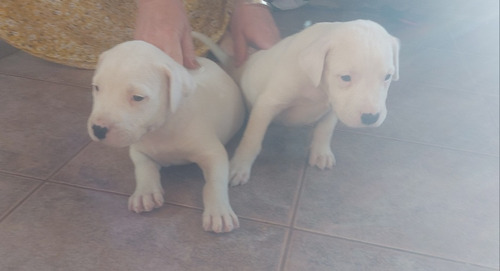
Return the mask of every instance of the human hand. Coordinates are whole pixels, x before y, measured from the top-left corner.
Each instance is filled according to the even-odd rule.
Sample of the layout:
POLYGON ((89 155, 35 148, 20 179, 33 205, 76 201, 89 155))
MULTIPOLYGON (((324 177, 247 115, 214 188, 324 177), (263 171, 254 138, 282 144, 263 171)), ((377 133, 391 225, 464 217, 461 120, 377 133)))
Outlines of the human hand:
POLYGON ((236 1, 230 24, 231 35, 233 42, 233 46, 235 57, 235 66, 241 66, 248 57, 248 47, 249 45, 257 47, 259 49, 268 49, 280 40, 280 33, 268 8, 263 5, 245 4, 241 1, 236 1))
POLYGON ((176 61, 187 68, 192 69, 199 67, 196 58, 193 42, 191 35, 191 28, 182 0, 137 0, 137 7, 136 24, 134 34, 134 39, 138 40, 142 40, 152 44, 161 49, 176 61))

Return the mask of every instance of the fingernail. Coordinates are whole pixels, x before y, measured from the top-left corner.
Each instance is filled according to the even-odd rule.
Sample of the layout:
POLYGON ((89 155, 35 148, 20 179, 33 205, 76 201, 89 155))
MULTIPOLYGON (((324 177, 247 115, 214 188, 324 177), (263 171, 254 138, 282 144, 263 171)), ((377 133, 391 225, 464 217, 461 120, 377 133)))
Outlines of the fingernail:
POLYGON ((200 66, 199 62, 195 59, 193 59, 190 63, 191 68, 196 69, 198 69, 200 66))
POLYGON ((193 70, 198 68, 199 67, 194 64, 196 63, 190 62, 186 62, 185 64, 184 62, 184 67, 188 69, 193 70))

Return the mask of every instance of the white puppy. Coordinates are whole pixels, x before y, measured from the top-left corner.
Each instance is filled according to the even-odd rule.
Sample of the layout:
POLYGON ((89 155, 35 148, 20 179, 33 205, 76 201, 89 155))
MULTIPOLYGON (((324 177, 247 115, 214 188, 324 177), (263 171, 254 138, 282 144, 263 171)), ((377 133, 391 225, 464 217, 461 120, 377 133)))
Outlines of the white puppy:
POLYGON ((297 125, 316 124, 310 146, 309 164, 321 169, 330 168, 336 163, 330 145, 332 134, 338 120, 351 127, 378 127, 385 119, 387 112, 385 103, 389 86, 392 80, 398 80, 398 66, 399 40, 388 34, 383 27, 372 21, 356 20, 357 21, 330 23, 318 23, 281 41, 270 49, 259 51, 251 56, 243 67, 235 72, 235 78, 239 83, 251 111, 248 123, 242 139, 231 162, 231 185, 243 184, 248 181, 252 164, 261 149, 261 143, 269 124, 274 121, 287 125, 297 125))
POLYGON ((102 54, 93 78, 93 109, 88 121, 88 130, 92 139, 116 147, 130 146, 130 156, 135 166, 136 190, 129 199, 129 209, 138 212, 149 211, 162 205, 164 201, 159 171, 161 166, 178 165, 194 162, 202 169, 206 182, 203 191, 204 210, 203 215, 203 229, 218 232, 227 232, 239 226, 238 220, 229 203, 228 190, 229 167, 227 154, 224 145, 240 128, 244 119, 244 104, 237 85, 218 65, 205 58, 197 58, 201 66, 198 70, 188 71, 154 46, 142 41, 130 41, 118 45, 102 54))

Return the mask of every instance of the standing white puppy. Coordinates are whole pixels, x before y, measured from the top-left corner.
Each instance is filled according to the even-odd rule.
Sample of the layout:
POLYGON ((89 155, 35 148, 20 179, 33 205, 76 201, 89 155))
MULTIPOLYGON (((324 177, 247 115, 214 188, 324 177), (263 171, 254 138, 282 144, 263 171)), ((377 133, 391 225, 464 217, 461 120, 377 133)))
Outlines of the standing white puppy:
POLYGON ((377 127, 385 120, 387 112, 385 103, 389 86, 392 80, 398 80, 398 65, 399 41, 388 33, 383 27, 373 21, 357 20, 355 21, 331 23, 319 23, 283 40, 270 49, 260 51, 252 55, 236 76, 251 111, 248 123, 242 139, 231 162, 231 185, 245 184, 250 176, 251 167, 261 148, 261 143, 269 124, 274 121, 287 125, 297 125, 316 124, 310 146, 309 164, 321 169, 330 168, 336 163, 330 145, 332 134, 338 120, 351 127, 377 127))
POLYGON ((206 182, 203 189, 204 210, 203 215, 203 226, 206 231, 228 232, 239 226, 238 219, 230 206, 228 194, 228 180, 229 176, 228 157, 224 145, 241 127, 244 117, 244 105, 237 85, 218 65, 205 58, 197 58, 201 66, 198 70, 188 71, 154 46, 142 41, 129 41, 116 46, 101 55, 93 80, 93 109, 88 121, 88 130, 92 139, 116 147, 130 146, 130 156, 135 166, 136 190, 129 199, 129 209, 139 213, 162 206, 164 193, 160 180, 159 168, 165 166, 195 163, 202 169, 206 182))

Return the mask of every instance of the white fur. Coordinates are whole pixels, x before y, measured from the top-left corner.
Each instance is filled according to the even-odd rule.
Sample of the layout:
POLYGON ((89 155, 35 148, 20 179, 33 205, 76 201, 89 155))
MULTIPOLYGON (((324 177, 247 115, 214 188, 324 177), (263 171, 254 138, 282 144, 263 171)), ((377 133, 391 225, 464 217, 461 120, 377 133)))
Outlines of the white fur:
POLYGON ((201 66, 198 70, 188 71, 154 46, 142 41, 130 41, 118 45, 101 55, 93 80, 93 109, 88 121, 88 130, 92 139, 116 147, 130 146, 130 155, 135 167, 136 189, 129 199, 129 209, 138 213, 162 206, 164 193, 160 180, 159 168, 164 166, 195 163, 202 169, 206 182, 203 189, 203 200, 204 204, 203 223, 204 229, 216 232, 227 232, 239 226, 238 219, 230 206, 228 194, 228 179, 229 175, 228 158, 224 145, 241 127, 244 117, 244 107, 241 95, 236 84, 223 70, 210 60, 203 58, 197 59, 201 66))
POLYGON ((382 124, 387 114, 385 103, 390 82, 399 78, 398 65, 399 41, 387 33, 383 27, 371 21, 358 20, 349 22, 319 23, 283 40, 268 50, 262 50, 252 55, 243 67, 234 73, 246 99, 247 105, 252 108, 246 130, 231 162, 231 186, 246 183, 250 176, 251 167, 261 148, 261 143, 269 124, 274 121, 287 125, 315 125, 310 146, 309 164, 321 169, 330 168, 336 163, 330 144, 332 134, 338 120, 351 127, 376 127, 382 124), (349 77, 351 81, 345 82, 349 77))

